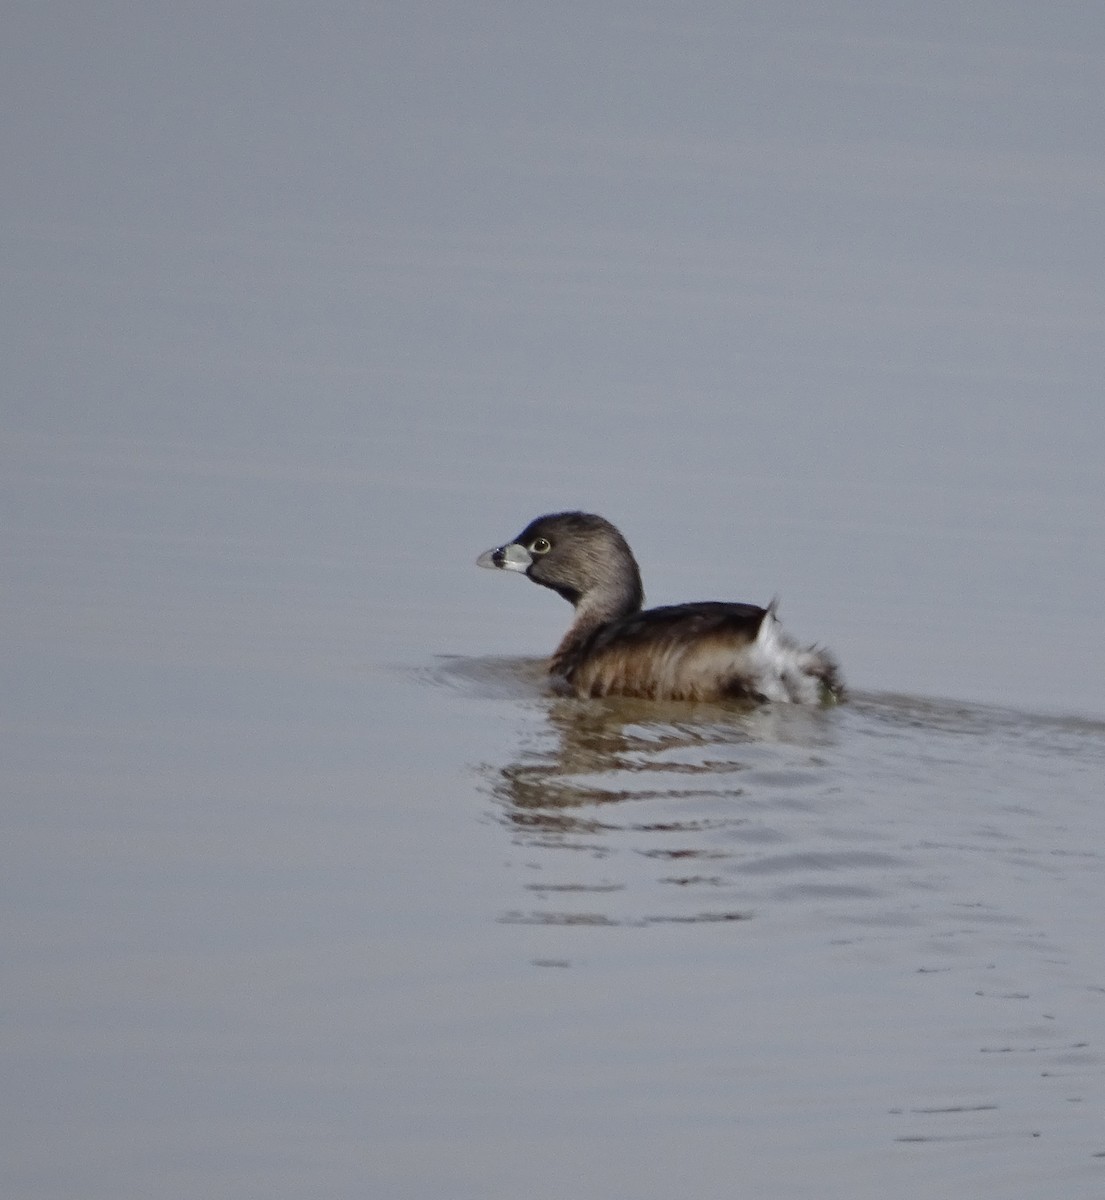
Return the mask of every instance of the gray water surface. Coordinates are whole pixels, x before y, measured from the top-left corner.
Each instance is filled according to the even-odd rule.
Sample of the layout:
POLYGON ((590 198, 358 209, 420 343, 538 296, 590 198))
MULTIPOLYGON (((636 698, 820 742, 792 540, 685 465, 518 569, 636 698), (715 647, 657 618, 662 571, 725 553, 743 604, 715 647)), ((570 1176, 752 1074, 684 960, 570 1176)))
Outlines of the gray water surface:
POLYGON ((363 708, 334 716, 355 689, 316 680, 280 718, 180 716, 175 732, 100 715, 45 732, 62 754, 27 753, 8 823, 6 1124, 12 1194, 43 1196, 243 1195, 534 1196, 802 1195, 870 1197, 940 1188, 971 1196, 1097 1195, 1105 1179, 1101 789, 1105 724, 874 692, 831 710, 580 702, 546 695, 534 660, 457 658, 354 677, 363 708), (411 755, 409 728, 423 730, 422 752, 411 755))
POLYGON ((71 5, 11 5, 4 15, 0 499, 0 841, 2 997, 0 1194, 20 1200, 211 1198, 450 1200, 887 1200, 1099 1200, 1105 1193, 1105 671, 1102 19, 1098 7, 1003 3, 526 3, 71 5), (785 627, 839 655, 852 698, 829 711, 570 701, 548 694, 541 665, 570 618, 559 597, 473 563, 545 510, 599 511, 623 528, 641 564, 650 603, 780 598, 785 627))

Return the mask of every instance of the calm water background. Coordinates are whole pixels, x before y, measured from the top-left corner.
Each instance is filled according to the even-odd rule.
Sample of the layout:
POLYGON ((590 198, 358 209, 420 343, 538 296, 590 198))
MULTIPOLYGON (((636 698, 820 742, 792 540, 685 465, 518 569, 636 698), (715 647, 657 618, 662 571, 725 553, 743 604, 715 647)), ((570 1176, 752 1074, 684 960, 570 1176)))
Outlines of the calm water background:
POLYGON ((1105 18, 1096 9, 971 1, 906 11, 873 4, 312 5, 14 5, 5 18, 3 89, 3 732, 3 1194, 14 1197, 669 1197, 1094 1197, 1105 1195, 1105 762, 1102 227, 1105 18), (569 609, 551 593, 473 568, 474 557, 545 509, 599 510, 626 529, 653 601, 780 596, 787 626, 835 648, 856 694, 847 707, 819 712, 571 703, 545 695, 537 661, 563 631, 569 609))

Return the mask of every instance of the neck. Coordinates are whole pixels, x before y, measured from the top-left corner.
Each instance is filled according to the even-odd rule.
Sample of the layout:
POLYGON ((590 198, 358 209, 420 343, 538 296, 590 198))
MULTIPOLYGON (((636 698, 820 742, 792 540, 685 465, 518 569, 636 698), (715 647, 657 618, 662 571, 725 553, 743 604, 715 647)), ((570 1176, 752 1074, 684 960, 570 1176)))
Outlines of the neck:
POLYGON ((591 590, 580 598, 575 607, 575 619, 551 657, 549 669, 551 674, 564 675, 572 668, 575 659, 592 636, 599 630, 612 622, 640 611, 644 598, 638 575, 621 586, 591 590))

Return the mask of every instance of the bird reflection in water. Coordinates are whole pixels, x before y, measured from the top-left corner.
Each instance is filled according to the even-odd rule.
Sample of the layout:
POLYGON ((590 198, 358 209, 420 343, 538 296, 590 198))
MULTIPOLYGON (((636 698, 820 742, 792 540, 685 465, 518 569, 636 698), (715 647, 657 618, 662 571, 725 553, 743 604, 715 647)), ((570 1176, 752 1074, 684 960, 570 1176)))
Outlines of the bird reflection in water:
POLYGON ((513 762, 483 769, 500 819, 512 832, 514 844, 525 850, 526 891, 546 905, 537 911, 512 911, 501 918, 512 923, 610 925, 734 921, 751 914, 733 901, 740 898, 731 863, 776 838, 757 776, 766 769, 774 776, 773 804, 784 800, 777 788, 791 782, 800 790, 810 780, 807 768, 780 772, 780 746, 798 749, 805 765, 813 748, 832 739, 825 713, 810 709, 654 702, 620 698, 593 700, 549 696, 545 701, 544 721, 513 762))

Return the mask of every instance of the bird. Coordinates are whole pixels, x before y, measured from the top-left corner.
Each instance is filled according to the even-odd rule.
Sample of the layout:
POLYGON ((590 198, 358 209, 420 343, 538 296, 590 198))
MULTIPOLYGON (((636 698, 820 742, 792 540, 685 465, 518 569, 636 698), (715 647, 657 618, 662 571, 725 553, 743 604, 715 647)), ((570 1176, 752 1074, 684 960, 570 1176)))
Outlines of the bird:
POLYGON ((824 647, 799 645, 779 626, 774 599, 765 607, 739 602, 694 602, 646 609, 639 566, 624 536, 612 523, 594 513, 567 511, 542 515, 530 522, 514 540, 484 552, 476 560, 478 566, 522 573, 535 583, 555 591, 574 606, 574 620, 549 660, 548 670, 559 689, 580 698, 619 696, 657 700, 783 702, 820 705, 844 699, 844 685, 836 659, 824 647))

